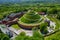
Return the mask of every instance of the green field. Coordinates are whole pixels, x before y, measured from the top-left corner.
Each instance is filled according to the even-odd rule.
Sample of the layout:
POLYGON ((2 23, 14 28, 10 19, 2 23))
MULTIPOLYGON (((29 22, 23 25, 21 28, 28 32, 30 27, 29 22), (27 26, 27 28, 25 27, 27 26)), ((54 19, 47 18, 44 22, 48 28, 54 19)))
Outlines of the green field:
POLYGON ((10 27, 12 27, 17 30, 22 29, 17 25, 19 24, 15 24, 10 27))

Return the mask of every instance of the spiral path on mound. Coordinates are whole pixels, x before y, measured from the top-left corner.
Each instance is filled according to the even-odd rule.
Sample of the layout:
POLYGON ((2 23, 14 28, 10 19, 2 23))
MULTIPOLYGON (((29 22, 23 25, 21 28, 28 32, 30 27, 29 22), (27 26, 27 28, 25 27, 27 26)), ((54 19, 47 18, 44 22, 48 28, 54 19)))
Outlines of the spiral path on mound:
POLYGON ((40 17, 41 19, 40 15, 34 12, 29 12, 31 13, 26 13, 23 17, 22 16, 20 20, 25 23, 39 23, 40 21, 40 17))

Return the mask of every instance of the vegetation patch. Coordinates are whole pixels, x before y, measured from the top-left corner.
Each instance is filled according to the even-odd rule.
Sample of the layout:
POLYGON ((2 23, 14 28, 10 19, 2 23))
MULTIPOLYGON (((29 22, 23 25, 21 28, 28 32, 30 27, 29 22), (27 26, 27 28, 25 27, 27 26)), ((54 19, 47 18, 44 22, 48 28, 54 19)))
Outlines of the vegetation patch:
POLYGON ((45 37, 45 40, 60 40, 59 37, 60 39, 60 31, 56 32, 56 33, 49 36, 45 37))
POLYGON ((13 27, 13 28, 18 30, 21 29, 18 25, 19 24, 14 24, 10 26, 13 27))

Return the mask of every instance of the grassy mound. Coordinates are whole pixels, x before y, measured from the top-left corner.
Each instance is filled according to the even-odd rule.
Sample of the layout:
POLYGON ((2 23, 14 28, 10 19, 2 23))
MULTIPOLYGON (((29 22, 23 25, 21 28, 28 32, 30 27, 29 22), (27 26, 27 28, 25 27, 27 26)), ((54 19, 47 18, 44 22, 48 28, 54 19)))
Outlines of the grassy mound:
POLYGON ((39 23, 40 22, 40 18, 41 18, 39 14, 38 14, 34 11, 29 11, 31 12, 27 12, 24 16, 19 19, 21 22, 29 24, 34 23, 39 23))

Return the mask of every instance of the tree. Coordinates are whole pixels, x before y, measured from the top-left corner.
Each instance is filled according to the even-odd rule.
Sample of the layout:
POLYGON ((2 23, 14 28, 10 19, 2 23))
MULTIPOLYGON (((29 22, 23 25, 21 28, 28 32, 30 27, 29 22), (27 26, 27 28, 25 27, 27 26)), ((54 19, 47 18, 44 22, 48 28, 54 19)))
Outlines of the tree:
POLYGON ((0 20, 4 19, 3 18, 3 15, 0 15, 0 20))
POLYGON ((39 8, 37 8, 36 11, 39 12, 45 12, 46 13, 47 12, 47 8, 43 7, 39 8))
POLYGON ((60 12, 58 12, 57 17, 57 19, 60 19, 60 12))
POLYGON ((14 39, 17 40, 24 40, 26 36, 25 33, 26 32, 22 32, 14 39))
POLYGON ((33 34, 33 36, 26 36, 24 32, 23 32, 14 39, 15 40, 44 40, 44 38, 41 33, 37 32, 39 31, 34 31, 33 34))
POLYGON ((46 23, 48 22, 40 24, 40 31, 44 34, 46 34, 48 32, 47 27, 48 24, 46 23))
POLYGON ((0 35, 0 39, 3 40, 10 40, 10 38, 5 34, 1 32, 0 35))
POLYGON ((44 40, 44 38, 41 33, 42 32, 37 31, 39 30, 34 30, 33 33, 33 40, 44 40))
POLYGON ((56 14, 57 12, 57 8, 55 7, 51 8, 50 7, 47 11, 48 14, 56 14))

